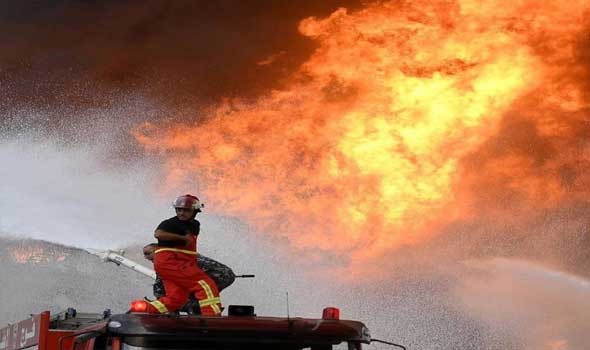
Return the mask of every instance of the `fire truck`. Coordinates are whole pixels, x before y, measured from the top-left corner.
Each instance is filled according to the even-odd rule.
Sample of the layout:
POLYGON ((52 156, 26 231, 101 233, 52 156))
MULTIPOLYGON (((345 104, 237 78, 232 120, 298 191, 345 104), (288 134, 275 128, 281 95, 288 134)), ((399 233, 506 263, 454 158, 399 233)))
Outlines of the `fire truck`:
POLYGON ((4 328, 0 332, 0 350, 92 350, 197 349, 306 349, 319 350, 332 349, 333 345, 346 343, 349 349, 361 349, 362 345, 372 342, 367 327, 359 321, 340 320, 338 309, 326 308, 321 319, 267 317, 255 316, 253 306, 229 305, 227 316, 211 317, 178 314, 158 315, 143 313, 139 304, 135 303, 127 313, 113 315, 107 310, 102 313, 78 313, 73 309, 53 315, 46 311, 4 328))
MULTIPOLYGON (((297 350, 301 349, 322 350, 332 349, 336 345, 342 344, 350 350, 361 350, 363 344, 374 342, 385 343, 405 349, 403 346, 371 338, 368 328, 361 321, 341 320, 339 309, 332 307, 324 308, 321 318, 279 317, 262 317, 255 314, 253 306, 241 305, 229 305, 226 316, 205 316, 188 314, 180 312, 158 315, 146 313, 148 301, 138 300, 131 303, 130 309, 125 314, 112 314, 109 309, 99 313, 79 313, 73 308, 53 315, 47 310, 19 322, 0 329, 0 350, 193 350, 204 349, 211 350, 226 349, 265 350, 276 349, 297 350)), ((104 259, 135 270, 151 277, 156 277, 152 270, 145 268, 115 252, 93 252, 104 259)))

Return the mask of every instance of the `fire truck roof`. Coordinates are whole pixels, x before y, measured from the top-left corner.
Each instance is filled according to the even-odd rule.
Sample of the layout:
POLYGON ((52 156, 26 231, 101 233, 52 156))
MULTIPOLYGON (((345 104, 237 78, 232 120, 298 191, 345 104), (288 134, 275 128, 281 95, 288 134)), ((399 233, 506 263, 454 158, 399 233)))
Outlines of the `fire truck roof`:
POLYGON ((145 348, 189 348, 198 345, 222 343, 226 345, 235 344, 250 344, 257 349, 266 344, 275 349, 277 344, 281 344, 281 348, 289 348, 289 343, 294 348, 336 344, 343 342, 361 343, 370 344, 370 336, 367 327, 359 321, 314 319, 243 316, 208 317, 193 316, 134 314, 112 315, 108 324, 108 333, 122 337, 127 345, 145 348))

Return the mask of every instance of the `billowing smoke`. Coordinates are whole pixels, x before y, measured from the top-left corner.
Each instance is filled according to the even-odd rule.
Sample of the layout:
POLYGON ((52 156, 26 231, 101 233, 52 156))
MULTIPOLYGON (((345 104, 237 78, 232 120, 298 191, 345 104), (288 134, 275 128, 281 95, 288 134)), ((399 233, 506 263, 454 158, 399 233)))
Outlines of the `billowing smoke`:
MULTIPOLYGON (((297 22, 311 14, 326 15, 340 6, 358 7, 360 1, 329 1, 298 3, 287 1, 264 1, 255 5, 232 1, 178 1, 148 0, 139 4, 133 1, 25 1, 0 3, 0 87, 3 97, 0 101, 0 110, 4 112, 17 105, 21 108, 63 106, 71 110, 90 108, 104 108, 122 94, 143 92, 150 95, 151 99, 174 107, 190 105, 193 110, 197 101, 211 102, 228 96, 257 96, 269 87, 281 85, 281 77, 296 68, 313 51, 314 43, 297 33, 297 22)), ((79 118, 71 114, 52 118, 52 122, 63 119, 71 121, 79 118)), ((180 118, 195 119, 195 112, 180 118)), ((176 111, 159 117, 176 117, 176 111)))

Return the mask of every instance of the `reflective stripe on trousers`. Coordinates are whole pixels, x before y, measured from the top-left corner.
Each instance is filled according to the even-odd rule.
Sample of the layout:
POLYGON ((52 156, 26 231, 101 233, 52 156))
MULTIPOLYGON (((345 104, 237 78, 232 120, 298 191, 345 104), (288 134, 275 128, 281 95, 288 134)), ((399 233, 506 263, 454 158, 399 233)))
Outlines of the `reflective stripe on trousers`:
POLYGON ((165 313, 169 311, 168 310, 164 303, 158 300, 154 300, 156 301, 150 301, 149 304, 151 304, 155 309, 161 313, 165 313))
POLYGON ((210 306, 215 313, 216 314, 221 314, 221 302, 219 297, 216 297, 211 288, 207 283, 207 282, 203 280, 199 280, 198 282, 203 288, 206 294, 207 298, 202 300, 199 300, 199 304, 202 309, 208 306, 210 306))

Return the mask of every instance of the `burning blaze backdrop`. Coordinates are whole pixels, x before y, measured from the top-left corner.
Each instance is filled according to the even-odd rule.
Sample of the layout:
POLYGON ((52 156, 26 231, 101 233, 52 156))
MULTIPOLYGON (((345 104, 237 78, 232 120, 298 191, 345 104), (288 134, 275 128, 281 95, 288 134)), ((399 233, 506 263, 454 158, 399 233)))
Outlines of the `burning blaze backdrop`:
POLYGON ((352 267, 407 245, 417 244, 436 235, 445 224, 487 214, 506 220, 560 206, 567 202, 590 200, 590 143, 587 2, 487 1, 392 1, 371 4, 355 12, 340 8, 324 18, 308 17, 299 23, 299 32, 317 42, 318 48, 297 70, 284 88, 271 91, 251 103, 232 99, 207 111, 208 120, 182 127, 146 124, 136 130, 137 139, 149 149, 168 152, 166 188, 174 188, 188 177, 197 180, 213 211, 242 217, 265 232, 286 236, 295 248, 312 248, 347 255, 352 267))
MULTIPOLYGON (((323 5, 296 6, 281 2, 262 2, 260 6, 232 5, 221 0, 216 6, 229 13, 224 26, 189 16, 209 9, 204 5, 164 5, 150 1, 152 11, 131 27, 128 47, 113 45, 100 29, 88 29, 106 48, 90 48, 78 42, 78 51, 95 59, 85 67, 93 78, 133 87, 134 76, 157 71, 175 78, 156 93, 183 95, 182 88, 199 90, 201 98, 187 118, 162 118, 138 124, 131 133, 147 152, 162 155, 164 170, 162 191, 170 194, 197 187, 210 212, 239 217, 264 235, 288 242, 288 247, 311 262, 338 257, 337 267, 355 272, 370 265, 377 271, 391 267, 373 263, 408 247, 416 247, 445 237, 458 222, 476 225, 502 224, 503 237, 533 237, 539 233, 533 227, 544 217, 575 210, 582 225, 575 229, 579 244, 588 246, 588 217, 590 202, 590 82, 589 3, 585 1, 490 1, 429 1, 327 2, 323 5), (182 42, 167 39, 165 33, 172 30, 171 17, 185 36, 182 42), (220 39, 245 40, 240 50, 224 47, 220 39), (246 29, 242 38, 231 22, 260 29, 255 35, 246 29), (259 25, 270 17, 272 25, 259 25), (191 39, 200 47, 192 50, 191 39)), ((108 18, 92 17, 101 23, 113 23, 108 18)))

